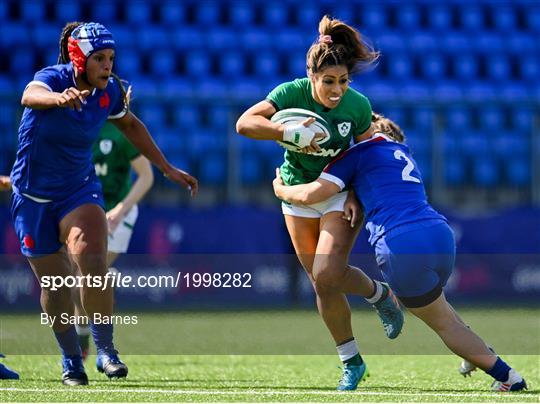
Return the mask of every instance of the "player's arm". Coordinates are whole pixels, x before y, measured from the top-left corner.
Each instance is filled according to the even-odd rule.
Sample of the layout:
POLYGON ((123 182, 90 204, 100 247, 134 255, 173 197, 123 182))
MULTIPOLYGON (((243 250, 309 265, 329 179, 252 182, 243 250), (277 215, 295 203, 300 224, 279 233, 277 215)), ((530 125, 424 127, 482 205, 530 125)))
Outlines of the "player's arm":
POLYGON ((113 233, 119 223, 132 208, 135 205, 140 201, 152 186, 154 181, 154 176, 150 162, 143 156, 140 155, 131 161, 131 168, 136 172, 137 177, 126 197, 113 208, 107 212, 106 216, 109 223, 109 231, 113 233))
POLYGON ((315 120, 315 118, 309 118, 301 123, 288 125, 279 124, 271 121, 270 117, 276 113, 276 109, 273 104, 265 100, 254 105, 244 112, 237 121, 236 125, 236 129, 239 134, 258 140, 265 140, 286 141, 291 142, 309 151, 315 152, 320 150, 320 146, 315 141, 323 136, 312 131, 309 127, 315 120))
POLYGON ((354 138, 354 142, 357 143, 361 141, 365 140, 373 136, 374 132, 373 124, 371 124, 367 130, 363 133, 359 135, 355 135, 354 138))
POLYGON ((320 178, 310 183, 290 186, 285 185, 281 177, 279 169, 276 169, 276 177, 273 182, 274 191, 276 196, 280 199, 290 203, 299 205, 301 204, 308 205, 324 201, 336 194, 341 190, 339 186, 327 180, 320 178))
POLYGON ((25 107, 39 110, 44 109, 48 109, 56 107, 76 109, 80 111, 82 104, 86 103, 85 99, 91 93, 87 90, 81 91, 74 87, 67 88, 61 93, 52 91, 42 85, 34 84, 30 84, 24 91, 21 100, 21 104, 25 107))
POLYGON ((182 185, 191 190, 192 197, 197 193, 198 187, 198 183, 196 179, 184 171, 177 168, 170 164, 152 138, 145 125, 132 113, 129 111, 122 117, 112 121, 123 133, 135 147, 163 173, 163 175, 172 181, 182 185))

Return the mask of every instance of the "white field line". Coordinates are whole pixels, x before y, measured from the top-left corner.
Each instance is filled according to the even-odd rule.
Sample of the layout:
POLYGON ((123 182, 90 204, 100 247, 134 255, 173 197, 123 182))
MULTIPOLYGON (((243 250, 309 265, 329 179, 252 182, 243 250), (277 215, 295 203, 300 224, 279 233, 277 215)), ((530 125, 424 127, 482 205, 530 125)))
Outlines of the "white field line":
POLYGON ((269 390, 196 390, 140 389, 125 389, 121 388, 115 389, 95 389, 82 387, 71 389, 67 388, 59 389, 22 388, 0 387, 0 392, 31 392, 48 393, 52 392, 71 393, 81 393, 85 394, 92 393, 133 393, 144 394, 153 393, 157 394, 190 395, 215 395, 219 396, 242 395, 271 396, 271 395, 286 396, 302 395, 306 394, 310 395, 339 396, 344 394, 348 395, 367 396, 407 396, 416 397, 420 396, 429 397, 440 397, 473 398, 471 397, 486 398, 515 399, 519 400, 539 398, 532 395, 526 395, 511 393, 456 393, 402 392, 374 392, 358 390, 355 392, 347 393, 334 391, 302 390, 297 391, 269 390))

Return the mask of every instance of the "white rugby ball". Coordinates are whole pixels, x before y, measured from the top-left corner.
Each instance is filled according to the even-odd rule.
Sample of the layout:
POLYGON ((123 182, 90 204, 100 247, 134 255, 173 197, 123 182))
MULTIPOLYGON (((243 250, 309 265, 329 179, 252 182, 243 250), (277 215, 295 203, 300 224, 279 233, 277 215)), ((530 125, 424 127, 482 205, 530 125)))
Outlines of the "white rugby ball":
MULTIPOLYGON (((331 137, 330 126, 324 118, 313 112, 305 109, 297 108, 289 108, 277 112, 271 117, 271 121, 285 125, 290 124, 296 124, 304 122, 307 118, 313 118, 317 119, 308 127, 316 133, 321 133, 325 135, 316 142, 320 145, 326 142, 331 137)), ((290 142, 282 141, 278 141, 276 142, 288 150, 295 152, 301 152, 301 149, 296 145, 290 142)))

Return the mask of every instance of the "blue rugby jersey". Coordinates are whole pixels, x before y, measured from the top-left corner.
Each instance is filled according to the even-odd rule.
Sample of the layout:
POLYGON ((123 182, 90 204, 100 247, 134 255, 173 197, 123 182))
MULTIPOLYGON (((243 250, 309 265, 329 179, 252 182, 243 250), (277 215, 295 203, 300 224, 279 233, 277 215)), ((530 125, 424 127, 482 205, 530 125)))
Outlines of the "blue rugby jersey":
POLYGON ((436 219, 447 220, 432 208, 428 203, 420 173, 406 145, 395 142, 380 133, 353 146, 329 164, 321 173, 320 178, 333 182, 342 189, 348 185, 352 186, 364 207, 366 219, 366 228, 370 234, 369 241, 373 246, 380 237, 392 229, 404 224, 423 220, 436 219))
MULTIPOLYGON (((11 173, 11 177, 15 192, 21 193, 47 200, 61 200, 75 192, 89 182, 97 181, 92 160, 92 146, 107 118, 119 118, 125 115, 125 109, 119 84, 111 78, 105 90, 96 89, 86 99, 86 104, 82 105, 82 111, 56 107, 40 110, 25 108, 18 131, 18 147, 15 163, 11 173)), ((29 85, 40 85, 54 92, 61 92, 70 87, 76 87, 72 64, 62 64, 44 68, 36 73, 33 80, 29 85)))

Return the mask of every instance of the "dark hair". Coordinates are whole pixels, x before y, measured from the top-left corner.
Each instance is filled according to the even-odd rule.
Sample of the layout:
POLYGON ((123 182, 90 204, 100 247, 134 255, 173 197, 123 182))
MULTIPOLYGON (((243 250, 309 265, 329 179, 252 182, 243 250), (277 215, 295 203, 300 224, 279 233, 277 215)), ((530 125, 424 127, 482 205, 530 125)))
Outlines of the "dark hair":
MULTIPOLYGON (((68 41, 69 37, 76 28, 85 22, 73 21, 75 22, 68 22, 64 27, 61 34, 59 42, 59 51, 58 64, 65 64, 70 63, 68 48, 68 41)), ((126 90, 124 85, 124 81, 117 75, 111 72, 111 75, 118 84, 121 90, 123 100, 125 105, 129 110, 129 101, 126 96, 126 90)))
POLYGON ((365 41, 357 30, 338 19, 334 19, 326 15, 320 20, 318 29, 320 36, 318 40, 312 44, 307 53, 306 61, 308 73, 317 73, 329 66, 333 66, 342 65, 346 66, 349 73, 356 73, 368 67, 378 60, 380 54, 376 51, 365 41))
POLYGON ((386 135, 390 137, 394 140, 400 143, 403 143, 405 139, 405 136, 401 128, 393 121, 389 119, 378 113, 372 112, 372 126, 375 133, 381 133, 386 135))

